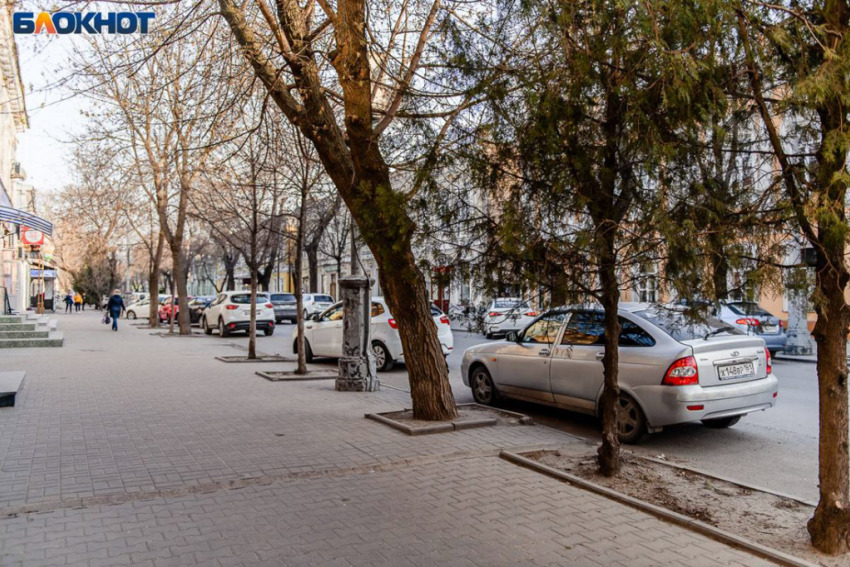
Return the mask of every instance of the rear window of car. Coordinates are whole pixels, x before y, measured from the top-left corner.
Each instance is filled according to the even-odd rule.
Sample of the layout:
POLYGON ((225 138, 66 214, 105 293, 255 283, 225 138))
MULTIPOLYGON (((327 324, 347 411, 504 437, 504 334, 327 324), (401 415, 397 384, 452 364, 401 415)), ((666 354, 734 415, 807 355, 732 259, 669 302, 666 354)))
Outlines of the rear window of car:
POLYGON ((736 302, 727 304, 730 310, 734 313, 738 315, 763 316, 772 316, 771 314, 763 309, 755 302, 736 302))
POLYGON ((432 316, 439 316, 443 314, 443 313, 439 308, 432 304, 430 307, 432 316))
POLYGON ((296 300, 295 296, 291 294, 273 294, 270 299, 274 302, 290 302, 296 300))
POLYGON ((744 333, 736 328, 713 317, 698 318, 685 316, 682 312, 667 310, 646 310, 633 313, 650 322, 663 330, 676 340, 680 341, 704 338, 711 333, 739 335, 744 333))
POLYGON ((314 297, 314 301, 319 302, 333 303, 333 298, 327 295, 315 295, 314 297))
POLYGON ((502 309, 503 308, 508 309, 512 309, 516 308, 521 309, 529 309, 530 307, 528 303, 526 302, 515 300, 494 300, 494 308, 502 309))
MULTIPOLYGON (((230 297, 230 302, 234 304, 245 304, 250 305, 251 297, 250 292, 245 294, 237 294, 230 297)), ((268 296, 264 295, 257 295, 257 304, 267 303, 269 300, 268 296)))

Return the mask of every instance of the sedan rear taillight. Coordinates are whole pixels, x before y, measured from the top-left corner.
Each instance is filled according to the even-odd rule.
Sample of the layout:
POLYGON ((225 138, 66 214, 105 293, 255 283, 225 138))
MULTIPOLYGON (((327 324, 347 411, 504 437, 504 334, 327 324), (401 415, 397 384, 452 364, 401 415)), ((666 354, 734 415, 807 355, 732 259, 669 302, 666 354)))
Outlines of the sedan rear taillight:
POLYGON ((271 303, 268 303, 264 305, 266 308, 273 309, 274 307, 275 306, 271 303))
POLYGON ((736 320, 736 324, 743 325, 758 326, 760 325, 760 321, 758 319, 750 318, 741 318, 736 320))
POLYGON ((450 320, 449 320, 448 316, 444 315, 443 314, 440 318, 441 323, 448 325, 450 324, 450 320))
POLYGON ((693 385, 699 383, 699 378, 697 365, 693 356, 689 356, 677 360, 669 367, 661 384, 674 386, 693 385))
POLYGON ((525 313, 524 315, 530 317, 535 317, 539 314, 537 312, 532 310, 525 313))
POLYGON ((489 317, 493 317, 494 318, 499 316, 501 314, 497 312, 489 312, 489 317))
POLYGON ((771 374, 772 370, 772 364, 770 351, 767 349, 765 349, 766 359, 766 371, 768 375, 771 374))
POLYGON ((396 320, 392 318, 391 318, 387 321, 391 328, 395 329, 399 328, 398 327, 396 320))
POLYGON ((226 308, 228 310, 234 310, 238 309, 238 306, 234 305, 227 305, 226 308))

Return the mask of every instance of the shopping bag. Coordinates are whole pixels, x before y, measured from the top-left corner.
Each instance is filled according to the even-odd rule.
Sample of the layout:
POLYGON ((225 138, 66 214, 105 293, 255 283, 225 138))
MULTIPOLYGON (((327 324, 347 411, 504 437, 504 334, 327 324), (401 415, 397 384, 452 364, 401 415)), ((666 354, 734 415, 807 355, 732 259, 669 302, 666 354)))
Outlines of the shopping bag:
POLYGON ((108 324, 112 321, 110 321, 109 313, 107 312, 105 312, 102 321, 104 324, 108 324))

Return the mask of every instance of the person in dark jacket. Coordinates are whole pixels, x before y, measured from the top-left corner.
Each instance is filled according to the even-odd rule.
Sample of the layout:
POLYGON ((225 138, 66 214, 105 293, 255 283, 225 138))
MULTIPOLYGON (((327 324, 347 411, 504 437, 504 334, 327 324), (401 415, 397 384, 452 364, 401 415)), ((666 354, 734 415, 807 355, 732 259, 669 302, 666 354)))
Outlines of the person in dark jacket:
POLYGON ((115 289, 107 304, 107 309, 112 319, 112 327, 113 331, 117 331, 117 321, 126 309, 123 299, 120 294, 120 290, 115 289))
POLYGON ((66 313, 71 312, 73 312, 73 298, 71 292, 69 292, 64 296, 64 301, 66 305, 66 313))

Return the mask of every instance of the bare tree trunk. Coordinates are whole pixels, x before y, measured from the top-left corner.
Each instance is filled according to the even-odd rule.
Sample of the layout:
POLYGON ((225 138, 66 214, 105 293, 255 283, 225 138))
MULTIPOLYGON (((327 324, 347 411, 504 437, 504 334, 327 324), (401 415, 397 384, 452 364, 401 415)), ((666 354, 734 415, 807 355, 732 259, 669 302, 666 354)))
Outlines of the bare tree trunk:
MULTIPOLYGON (((189 310, 187 308, 188 300, 187 277, 185 262, 185 257, 183 252, 182 239, 174 239, 171 246, 173 266, 173 276, 177 292, 178 308, 177 318, 180 335, 191 335, 191 330, 189 310)), ((174 319, 172 310, 172 320, 174 319)))
MULTIPOLYGON (((844 295, 848 277, 847 271, 843 269, 836 270, 829 267, 819 257, 817 275, 817 288, 826 303, 816 302, 817 320, 813 331, 818 347, 817 369, 819 382, 819 502, 814 515, 807 525, 814 547, 830 554, 847 553, 850 549, 850 461, 848 457, 848 377, 847 354, 848 310, 844 295)), ((842 262, 843 249, 838 250, 837 261, 842 262)))
POLYGON ((309 278, 309 293, 319 293, 318 284, 318 243, 311 242, 309 245, 304 247, 304 252, 306 253, 308 266, 309 278))
POLYGON ((251 297, 250 320, 249 334, 248 359, 252 360, 257 358, 256 349, 256 315, 257 293, 257 286, 258 282, 257 271, 254 266, 251 270, 251 297))
POLYGON ((303 250, 304 232, 303 228, 306 217, 306 196, 302 190, 302 199, 299 214, 299 224, 296 235, 295 270, 294 292, 296 297, 297 319, 297 342, 298 364, 296 372, 299 374, 307 374, 304 329, 303 285, 303 250))
POLYGON ((599 467, 603 475, 610 477, 617 475, 620 469, 618 427, 618 404, 620 393, 618 382, 618 349, 620 326, 618 314, 619 290, 617 275, 616 255, 614 249, 616 222, 609 227, 598 228, 597 241, 600 262, 599 275, 602 292, 601 300, 604 310, 605 348, 603 362, 604 385, 601 400, 601 409, 603 430, 602 435, 602 443, 598 450, 599 467))
POLYGON ((160 230, 157 240, 156 250, 152 261, 151 270, 149 276, 149 290, 150 294, 149 305, 149 326, 156 329, 159 325, 158 308, 159 304, 158 300, 160 271, 165 242, 165 234, 160 230))

